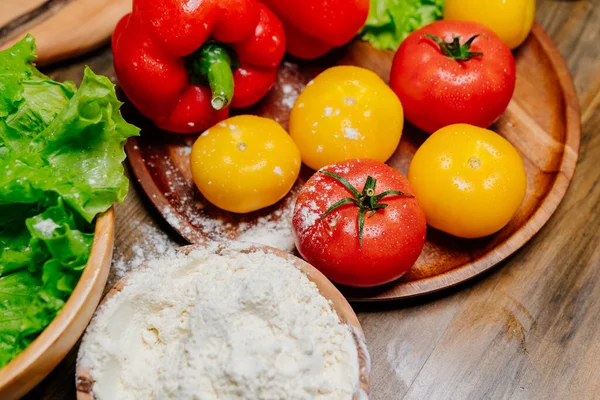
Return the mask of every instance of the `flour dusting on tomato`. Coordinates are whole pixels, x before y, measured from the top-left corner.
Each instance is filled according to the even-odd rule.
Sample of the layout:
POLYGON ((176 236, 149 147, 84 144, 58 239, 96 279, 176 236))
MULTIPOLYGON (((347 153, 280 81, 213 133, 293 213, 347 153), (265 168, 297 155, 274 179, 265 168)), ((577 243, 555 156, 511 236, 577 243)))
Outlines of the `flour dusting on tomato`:
POLYGON ((302 207, 299 212, 301 224, 301 230, 305 231, 311 228, 317 221, 321 217, 318 213, 312 210, 308 207, 302 207))

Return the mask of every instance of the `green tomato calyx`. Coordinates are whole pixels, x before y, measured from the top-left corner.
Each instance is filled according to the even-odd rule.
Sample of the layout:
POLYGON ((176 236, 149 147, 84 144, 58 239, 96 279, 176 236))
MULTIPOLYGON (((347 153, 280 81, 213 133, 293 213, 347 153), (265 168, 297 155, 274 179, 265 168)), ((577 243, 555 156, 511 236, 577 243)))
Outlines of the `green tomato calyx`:
POLYGON ((343 205, 352 203, 359 208, 358 213, 358 232, 360 248, 362 246, 365 214, 369 212, 368 218, 372 217, 378 210, 386 208, 388 204, 379 203, 383 198, 394 195, 411 198, 415 196, 396 190, 388 190, 376 195, 375 190, 377 180, 368 175, 364 186, 361 193, 349 182, 343 177, 334 173, 327 171, 320 171, 320 173, 330 177, 342 184, 353 196, 341 199, 326 210, 319 219, 319 222, 329 214, 343 205))
POLYGON ((474 57, 482 57, 484 53, 478 52, 471 52, 470 47, 475 39, 481 36, 486 37, 484 34, 477 34, 468 39, 464 44, 460 45, 460 36, 454 36, 452 42, 446 42, 440 37, 429 34, 424 34, 424 36, 435 41, 439 45, 440 49, 445 56, 457 61, 468 61, 474 57))

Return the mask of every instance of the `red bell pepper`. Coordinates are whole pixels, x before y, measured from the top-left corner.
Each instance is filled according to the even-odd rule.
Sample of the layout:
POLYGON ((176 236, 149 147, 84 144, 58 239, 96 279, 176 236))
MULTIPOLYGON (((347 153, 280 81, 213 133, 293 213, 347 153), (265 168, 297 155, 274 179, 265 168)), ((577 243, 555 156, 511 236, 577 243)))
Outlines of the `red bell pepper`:
POLYGON ((359 31, 365 23, 369 12, 370 0, 261 0, 283 21, 287 42, 287 50, 291 55, 303 59, 312 59, 322 56, 333 48, 348 43, 359 31))
POLYGON ((116 27, 112 42, 115 71, 123 91, 140 112, 149 118, 160 128, 174 132, 189 133, 203 131, 228 116, 228 107, 246 107, 257 102, 266 94, 276 81, 277 68, 285 53, 285 36, 282 23, 270 9, 255 0, 133 0, 133 12, 123 17, 116 27))

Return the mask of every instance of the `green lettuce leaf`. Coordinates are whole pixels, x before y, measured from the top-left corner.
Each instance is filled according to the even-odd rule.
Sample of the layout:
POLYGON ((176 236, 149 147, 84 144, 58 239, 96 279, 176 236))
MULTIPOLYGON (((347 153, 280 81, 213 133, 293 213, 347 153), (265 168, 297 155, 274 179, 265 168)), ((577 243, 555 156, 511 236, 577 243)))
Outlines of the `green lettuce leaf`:
MULTIPOLYGON (((119 111, 120 103, 116 97, 113 84, 105 77, 96 75, 87 67, 80 88, 69 98, 68 88, 55 86, 50 90, 41 90, 27 96, 27 89, 21 93, 20 103, 13 113, 0 122, 0 133, 8 149, 0 161, 0 187, 7 188, 0 193, 0 204, 15 203, 34 203, 45 197, 46 193, 53 191, 64 198, 66 202, 89 222, 99 213, 105 211, 113 202, 123 200, 128 186, 121 163, 125 157, 123 147, 127 138, 138 134, 139 130, 124 121, 119 111)), ((52 86, 45 82, 45 87, 52 86)))
POLYGON ((71 82, 57 83, 38 71, 33 64, 35 48, 35 41, 30 36, 0 54, 0 306, 0 367, 6 364, 27 347, 56 316, 74 289, 87 262, 92 246, 95 215, 107 210, 114 202, 123 202, 127 192, 128 182, 123 173, 124 145, 128 137, 138 135, 140 130, 124 121, 119 110, 121 103, 116 98, 114 86, 106 77, 98 76, 87 67, 79 89, 71 82))
POLYGON ((364 40, 369 42, 378 49, 397 50, 401 42, 413 31, 434 21, 442 18, 444 0, 371 0, 370 12, 367 20, 359 35, 364 40))
POLYGON ((29 337, 23 328, 32 326, 30 318, 45 326, 51 322, 52 318, 43 318, 44 314, 38 313, 40 300, 37 293, 42 287, 41 279, 33 276, 28 270, 22 270, 0 278, 0 366, 5 365, 25 349, 35 336, 29 337))

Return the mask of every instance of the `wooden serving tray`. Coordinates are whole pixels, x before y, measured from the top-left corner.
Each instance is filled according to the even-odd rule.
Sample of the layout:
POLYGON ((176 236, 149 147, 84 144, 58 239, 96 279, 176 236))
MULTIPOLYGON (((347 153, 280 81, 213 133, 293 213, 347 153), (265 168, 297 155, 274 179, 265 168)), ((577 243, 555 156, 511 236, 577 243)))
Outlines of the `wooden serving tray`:
MULTIPOLYGON (((524 202, 510 223, 495 235, 475 240, 460 239, 428 227, 427 241, 420 257, 411 270, 398 281, 370 290, 341 288, 342 292, 352 301, 374 301, 404 298, 432 292, 455 285, 471 278, 496 265, 525 244, 548 220, 564 196, 575 169, 580 141, 580 114, 574 86, 560 52, 537 23, 529 38, 515 53, 517 65, 517 82, 514 96, 506 112, 491 128, 509 140, 519 150, 524 162, 528 179, 528 188, 524 202)), ((297 192, 313 171, 305 167, 295 187, 285 199, 272 207, 246 215, 237 215, 219 210, 204 200, 194 185, 189 168, 189 151, 194 138, 160 131, 131 109, 127 119, 142 127, 142 137, 129 139, 126 149, 130 164, 141 185, 159 211, 174 228, 191 243, 212 239, 236 238, 255 223, 275 223, 283 218, 289 218, 297 192)), ((366 43, 357 40, 319 61, 306 63, 285 62, 280 69, 278 82, 270 94, 255 108, 244 111, 276 119, 286 128, 290 109, 290 92, 300 92, 307 82, 327 67, 338 64, 356 65, 373 70, 387 81, 393 56, 391 52, 378 51, 366 43)), ((399 147, 388 163, 405 174, 414 153, 428 135, 406 123, 399 147)))

